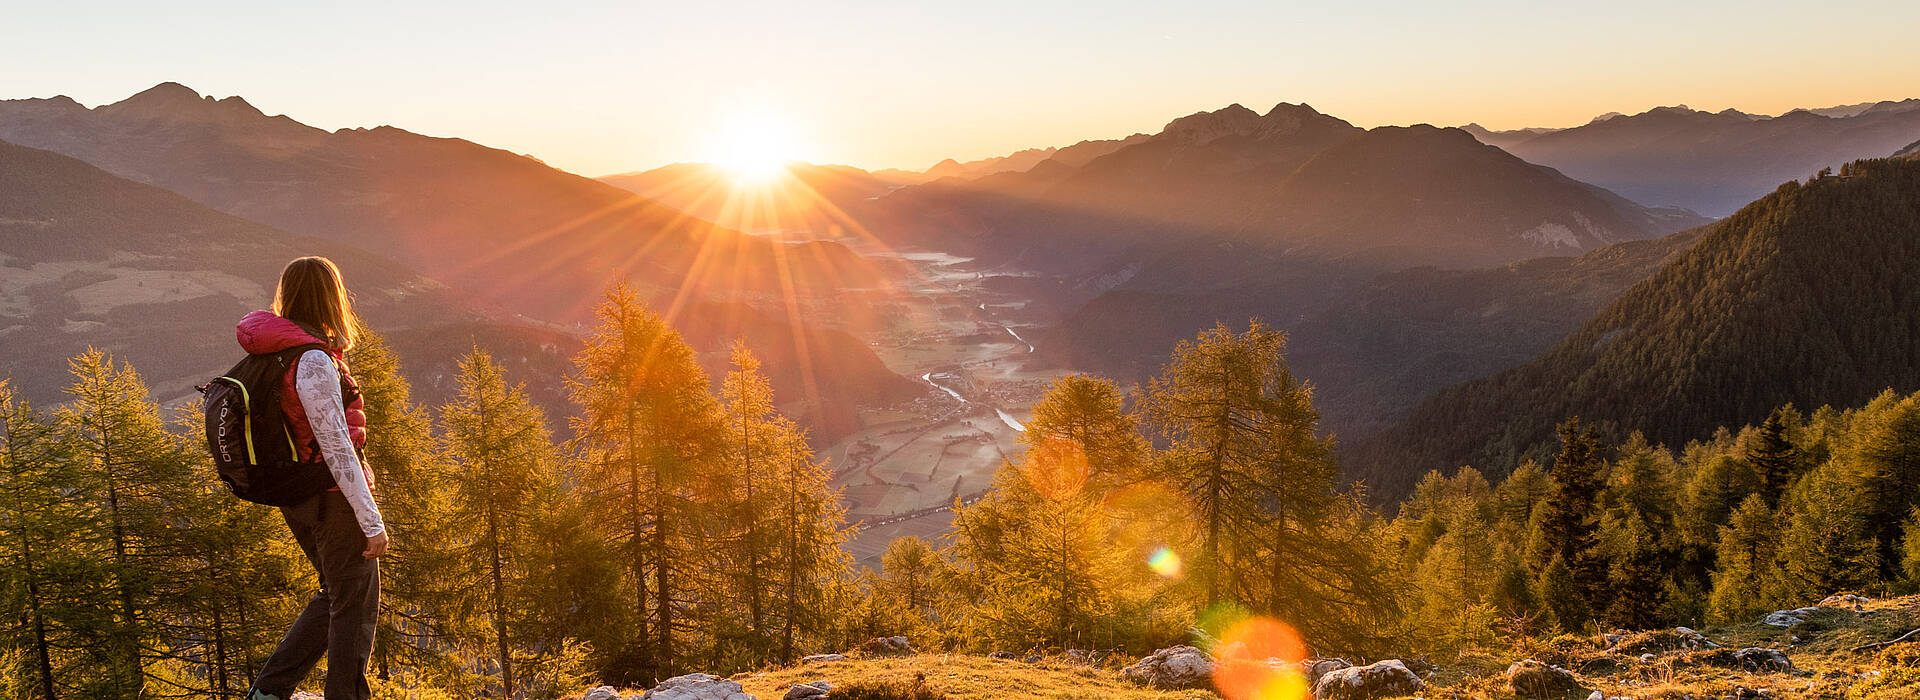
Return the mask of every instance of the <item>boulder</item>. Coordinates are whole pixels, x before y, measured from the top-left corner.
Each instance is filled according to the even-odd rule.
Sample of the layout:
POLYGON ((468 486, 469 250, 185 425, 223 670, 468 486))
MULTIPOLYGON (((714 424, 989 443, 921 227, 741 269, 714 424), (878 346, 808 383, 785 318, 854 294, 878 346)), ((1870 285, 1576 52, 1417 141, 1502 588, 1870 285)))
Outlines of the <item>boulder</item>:
POLYGON ((1314 684, 1313 693, 1320 700, 1369 700, 1413 694, 1426 688, 1425 682, 1399 659, 1391 659, 1364 666, 1352 666, 1327 672, 1314 684))
POLYGON ((295 692, 288 700, 324 700, 324 694, 308 692, 295 692))
POLYGON ((580 700, 621 700, 621 695, 612 686, 599 686, 588 691, 582 695, 580 700))
POLYGON ((906 636, 894 636, 890 637, 877 637, 866 641, 853 650, 851 654, 867 657, 895 657, 912 655, 914 651, 906 636))
POLYGON ((1003 651, 996 651, 989 654, 988 657, 992 659, 1007 660, 1015 660, 1019 658, 1017 655, 1011 652, 1003 651))
POLYGON ((1743 686, 1736 686, 1725 696, 1726 700, 1770 700, 1775 697, 1775 693, 1770 689, 1756 689, 1743 686))
POLYGON ((1546 698, 1567 696, 1583 689, 1572 671, 1534 659, 1525 659, 1511 665, 1506 672, 1507 685, 1512 694, 1525 698, 1546 698))
POLYGON ((1783 628, 1790 627, 1803 621, 1809 616, 1824 609, 1816 606, 1796 609, 1775 611, 1767 615, 1761 620, 1762 624, 1783 628))
POLYGON ((801 664, 806 664, 843 661, 849 659, 846 655, 834 653, 828 654, 817 654, 805 656, 800 659, 801 664))
POLYGON ((1785 654, 1773 649, 1754 647, 1748 647, 1733 652, 1733 657, 1743 669, 1758 672, 1773 672, 1792 673, 1796 671, 1794 664, 1785 654))
POLYGON ((1308 688, 1312 686, 1328 673, 1341 669, 1353 667, 1352 663, 1340 658, 1330 658, 1328 659, 1311 659, 1303 660, 1301 664, 1301 672, 1307 682, 1308 688))
POLYGON ((1183 645, 1161 649, 1122 670, 1122 676, 1132 682, 1164 690, 1178 690, 1209 687, 1215 667, 1213 658, 1198 648, 1183 645))
POLYGON ((1036 664, 1042 661, 1043 657, 1038 654, 1029 654, 1029 655, 1020 660, 1024 663, 1031 664, 1036 664))
POLYGON ((640 700, 757 700, 754 696, 744 693, 740 684, 734 681, 702 673, 693 673, 667 679, 642 695, 640 700))
POLYGON ((1064 655, 1065 659, 1070 663, 1086 665, 1093 665, 1097 659, 1097 654, 1091 650, 1081 649, 1067 649, 1064 655))
POLYGON ((791 686, 783 696, 781 700, 804 700, 827 697, 833 686, 824 680, 807 683, 799 683, 791 686))
POLYGON ((1829 607, 1850 610, 1858 612, 1864 610, 1864 605, 1873 602, 1868 597, 1851 594, 1835 594, 1820 601, 1816 606, 1823 607, 1829 607))

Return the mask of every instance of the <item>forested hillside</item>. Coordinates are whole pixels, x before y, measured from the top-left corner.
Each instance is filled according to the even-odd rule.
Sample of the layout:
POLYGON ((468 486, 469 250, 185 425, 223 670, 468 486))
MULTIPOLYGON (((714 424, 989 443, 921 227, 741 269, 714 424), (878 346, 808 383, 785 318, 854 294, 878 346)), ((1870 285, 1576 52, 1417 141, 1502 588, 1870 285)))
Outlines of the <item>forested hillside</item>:
MULTIPOLYGON (((1558 659, 1616 652, 1560 633, 1744 623, 1845 590, 1892 592, 1920 589, 1920 394, 1885 393, 1855 409, 1773 410, 1763 422, 1670 450, 1636 434, 1616 443, 1580 421, 1561 423, 1554 457, 1428 474, 1394 516, 1370 509, 1362 493, 1338 491, 1331 443, 1319 429, 1313 389, 1290 370, 1285 335, 1256 323, 1241 331, 1221 325, 1183 343, 1131 403, 1109 380, 1078 374, 1056 381, 1034 407, 1024 457, 1005 464, 984 498, 961 505, 951 536, 893 540, 878 571, 857 571, 840 545, 862 523, 847 523, 801 431, 781 415, 754 356, 739 349, 717 393, 680 337, 625 290, 612 291, 565 381, 578 418, 559 429, 530 401, 521 376, 476 348, 459 364, 456 396, 433 410, 415 403, 390 346, 373 336, 351 356, 368 401, 368 461, 378 470, 382 507, 397 544, 383 561, 385 601, 374 659, 380 692, 553 698, 598 683, 643 687, 691 670, 732 674, 859 646, 867 656, 929 651, 1060 654, 1084 664, 1192 642, 1228 659, 1276 629, 1294 641, 1261 654, 1434 659, 1456 670, 1428 680, 1486 688, 1499 667, 1523 653, 1558 659)), ((133 369, 94 351, 73 359, 65 404, 39 410, 0 382, 0 601, 0 687, 31 697, 123 698, 239 692, 314 582, 267 508, 245 505, 219 490, 190 421, 170 425, 133 369)), ((1235 699, 1262 677, 1201 679, 1235 699)), ((1667 659, 1670 685, 1680 665, 1738 661, 1667 659)), ((1635 683, 1621 674, 1585 682, 1635 683)))
POLYGON ((1635 430, 1671 445, 1706 437, 1714 427, 1756 421, 1780 403, 1857 405, 1887 388, 1907 392, 1920 387, 1920 327, 1912 309, 1920 308, 1920 159, 1857 161, 1803 183, 1793 181, 1710 228, 1690 250, 1611 304, 1550 350, 1522 367, 1447 390, 1417 408, 1401 425, 1354 446, 1348 454, 1353 470, 1383 492, 1401 493, 1419 471, 1462 464, 1512 464, 1519 456, 1540 454, 1560 417, 1579 416, 1617 438, 1635 430))

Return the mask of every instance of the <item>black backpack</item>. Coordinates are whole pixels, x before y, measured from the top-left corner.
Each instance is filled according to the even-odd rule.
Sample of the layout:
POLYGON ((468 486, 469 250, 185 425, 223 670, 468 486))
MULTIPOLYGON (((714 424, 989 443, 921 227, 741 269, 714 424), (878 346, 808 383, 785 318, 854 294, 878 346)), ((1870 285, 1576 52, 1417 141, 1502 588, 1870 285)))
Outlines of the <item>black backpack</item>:
POLYGON ((318 344, 305 344, 269 354, 249 355, 224 374, 197 388, 204 394, 207 442, 219 477, 234 495, 246 501, 273 506, 296 505, 334 486, 334 480, 324 461, 301 462, 280 399, 284 377, 305 351, 324 348, 318 344))

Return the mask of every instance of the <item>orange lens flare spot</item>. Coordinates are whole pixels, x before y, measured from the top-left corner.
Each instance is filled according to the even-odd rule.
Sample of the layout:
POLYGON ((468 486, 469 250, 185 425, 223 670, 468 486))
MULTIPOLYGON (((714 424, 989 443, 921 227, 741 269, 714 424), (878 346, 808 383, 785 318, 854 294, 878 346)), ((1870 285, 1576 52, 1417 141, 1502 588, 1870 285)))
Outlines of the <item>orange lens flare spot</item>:
POLYGON ((1075 441, 1066 438, 1050 437, 1028 452, 1024 473, 1031 486, 1043 497, 1058 501, 1077 495, 1086 482, 1088 474, 1088 460, 1082 447, 1075 441))
POLYGON ((1236 622, 1228 628, 1213 651, 1217 662, 1215 682, 1217 688, 1228 700, 1305 700, 1310 694, 1302 668, 1306 648, 1297 632, 1285 623, 1266 617, 1253 617, 1236 622))

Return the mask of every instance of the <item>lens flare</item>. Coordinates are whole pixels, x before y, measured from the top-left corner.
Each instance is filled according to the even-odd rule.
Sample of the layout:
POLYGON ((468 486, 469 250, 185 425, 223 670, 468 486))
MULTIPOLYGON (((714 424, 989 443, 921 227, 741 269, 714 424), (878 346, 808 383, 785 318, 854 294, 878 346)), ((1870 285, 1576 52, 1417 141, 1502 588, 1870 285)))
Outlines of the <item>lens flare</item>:
POLYGON ((1183 564, 1178 554, 1168 547, 1162 546, 1151 554, 1148 560, 1148 567, 1157 574, 1167 578, 1176 578, 1181 574, 1183 564))
POLYGON ((1222 695, 1231 700, 1303 700, 1310 695, 1301 664, 1305 656, 1305 646, 1297 632, 1284 623, 1268 617, 1251 617, 1232 624, 1221 636, 1213 652, 1216 658, 1215 685, 1222 695))

